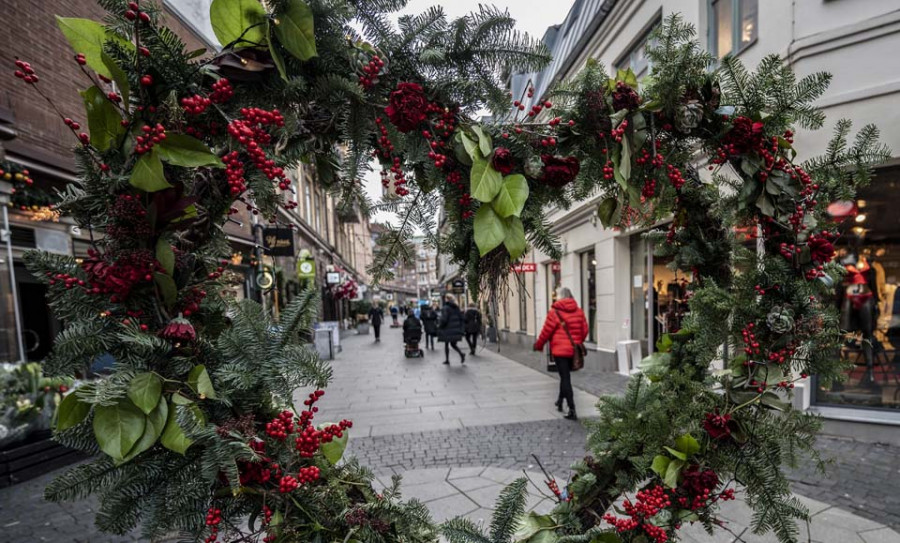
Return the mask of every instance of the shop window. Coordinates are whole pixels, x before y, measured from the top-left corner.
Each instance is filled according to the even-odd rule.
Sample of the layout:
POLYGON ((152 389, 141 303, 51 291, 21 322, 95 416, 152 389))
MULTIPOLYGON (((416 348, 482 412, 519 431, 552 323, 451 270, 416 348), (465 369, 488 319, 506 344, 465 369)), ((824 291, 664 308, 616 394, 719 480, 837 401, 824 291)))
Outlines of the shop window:
POLYGON ((691 278, 690 274, 671 268, 672 257, 661 257, 654 254, 653 245, 642 233, 631 236, 631 338, 641 341, 643 351, 647 352, 663 334, 677 332, 688 310, 686 296, 687 286, 691 278))
POLYGON ((710 5, 710 49, 713 55, 720 59, 729 54, 737 54, 756 41, 758 30, 758 0, 713 0, 710 5))
POLYGON ((835 354, 849 364, 845 380, 828 386, 817 386, 816 400, 818 404, 889 409, 900 409, 900 294, 896 293, 900 285, 900 216, 895 211, 900 203, 900 168, 881 172, 871 186, 861 190, 854 206, 846 206, 851 211, 840 213, 833 218, 842 222, 842 235, 836 244, 836 261, 847 270, 843 281, 835 286, 835 304, 840 314, 840 328, 846 332, 842 346, 835 354))
POLYGON ((596 312, 597 308, 596 285, 596 270, 597 264, 595 251, 592 249, 580 254, 581 280, 581 306, 587 318, 589 330, 587 341, 592 342, 596 342, 596 312))

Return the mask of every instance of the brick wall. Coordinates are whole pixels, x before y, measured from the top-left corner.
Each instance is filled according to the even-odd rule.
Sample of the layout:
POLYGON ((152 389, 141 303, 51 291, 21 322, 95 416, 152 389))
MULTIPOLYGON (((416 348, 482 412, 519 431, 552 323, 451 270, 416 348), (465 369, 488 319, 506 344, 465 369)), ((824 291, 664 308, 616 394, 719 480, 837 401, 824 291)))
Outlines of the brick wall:
MULTIPOLYGON (((77 91, 90 86, 73 59, 74 53, 56 24, 54 15, 101 20, 105 13, 93 0, 68 0, 64 2, 53 2, 46 0, 3 0, 4 29, 0 33, 0 118, 13 114, 18 137, 5 145, 8 150, 71 171, 74 164, 70 152, 76 140, 49 105, 24 83, 12 76, 16 56, 31 63, 41 78, 39 85, 63 113, 85 126, 82 100, 77 91)), ((191 51, 206 46, 174 16, 167 16, 166 22, 170 28, 181 36, 191 51)))

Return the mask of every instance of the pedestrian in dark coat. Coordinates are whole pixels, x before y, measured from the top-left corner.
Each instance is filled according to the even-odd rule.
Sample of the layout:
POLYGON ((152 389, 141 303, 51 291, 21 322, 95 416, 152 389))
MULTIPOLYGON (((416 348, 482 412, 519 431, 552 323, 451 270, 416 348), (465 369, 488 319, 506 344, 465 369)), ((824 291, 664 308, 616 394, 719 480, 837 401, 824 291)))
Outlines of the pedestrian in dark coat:
POLYGON ((426 335, 426 347, 434 350, 434 342, 435 338, 438 334, 438 313, 429 305, 427 305, 422 308, 420 317, 424 327, 426 335))
POLYGON ((451 347, 461 356, 461 364, 465 364, 465 355, 456 344, 463 338, 464 332, 464 318, 463 314, 456 303, 455 297, 451 294, 445 295, 445 303, 442 309, 441 316, 439 323, 439 341, 445 342, 445 359, 444 364, 449 364, 449 352, 451 347))
POLYGON ((381 326, 384 316, 383 310, 379 304, 374 304, 368 313, 368 317, 373 327, 374 331, 375 338, 375 342, 380 342, 380 330, 381 326))
POLYGON ((477 342, 482 330, 482 315, 475 306, 470 306, 464 315, 465 323, 465 338, 470 350, 470 355, 475 355, 476 353, 477 342))
POLYGON ((551 355, 556 363, 560 377, 560 389, 558 399, 555 405, 561 412, 563 399, 567 401, 569 411, 565 418, 572 420, 577 420, 574 402, 574 395, 571 383, 571 367, 575 353, 573 344, 582 344, 588 335, 588 324, 583 311, 577 304, 568 288, 560 288, 557 301, 552 306, 546 317, 544 325, 534 345, 534 350, 541 351, 544 345, 549 341, 551 355))

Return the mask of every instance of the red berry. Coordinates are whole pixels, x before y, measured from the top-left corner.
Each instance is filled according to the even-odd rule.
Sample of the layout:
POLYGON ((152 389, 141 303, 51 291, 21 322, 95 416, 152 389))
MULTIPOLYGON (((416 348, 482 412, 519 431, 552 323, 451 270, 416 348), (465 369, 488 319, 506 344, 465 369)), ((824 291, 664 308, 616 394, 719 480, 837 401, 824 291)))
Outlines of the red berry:
POLYGON ((152 76, 148 75, 145 75, 140 78, 140 81, 141 85, 145 86, 149 86, 153 84, 153 80, 152 76))

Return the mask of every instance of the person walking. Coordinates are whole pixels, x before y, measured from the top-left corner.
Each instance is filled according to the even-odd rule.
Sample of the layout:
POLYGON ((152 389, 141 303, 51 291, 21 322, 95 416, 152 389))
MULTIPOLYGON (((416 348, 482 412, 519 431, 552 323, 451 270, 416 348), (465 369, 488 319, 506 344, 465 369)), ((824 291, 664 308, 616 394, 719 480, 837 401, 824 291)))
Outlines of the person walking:
POLYGON ((380 330, 384 315, 383 309, 381 308, 380 304, 373 304, 368 314, 368 317, 374 329, 375 342, 380 342, 380 330))
POLYGON ((470 305, 466 312, 464 317, 465 323, 465 338, 470 350, 470 355, 475 355, 476 353, 477 342, 482 330, 482 314, 475 306, 470 305))
POLYGON ((445 303, 442 309, 439 324, 439 341, 445 343, 445 360, 443 364, 448 365, 450 348, 452 347, 461 357, 460 363, 465 364, 465 355, 456 344, 463 338, 464 332, 464 318, 463 314, 456 303, 455 297, 451 294, 445 295, 445 303))
POLYGON ((588 324, 584 313, 574 300, 571 291, 564 287, 559 290, 557 300, 552 305, 545 319, 544 325, 533 347, 535 351, 542 351, 545 344, 549 341, 551 355, 556 363, 560 378, 560 389, 556 406, 558 411, 562 411, 562 403, 565 398, 569 410, 565 418, 571 420, 577 420, 577 416, 574 403, 574 394, 571 382, 571 371, 576 345, 582 344, 588 335, 588 324))
POLYGON ((434 342, 435 338, 438 334, 438 313, 429 305, 424 305, 421 311, 421 318, 426 334, 426 348, 434 349, 434 342))
POLYGON ((399 326, 398 319, 399 310, 397 306, 398 305, 392 304, 394 305, 391 305, 389 310, 393 321, 392 327, 397 327, 399 326))

